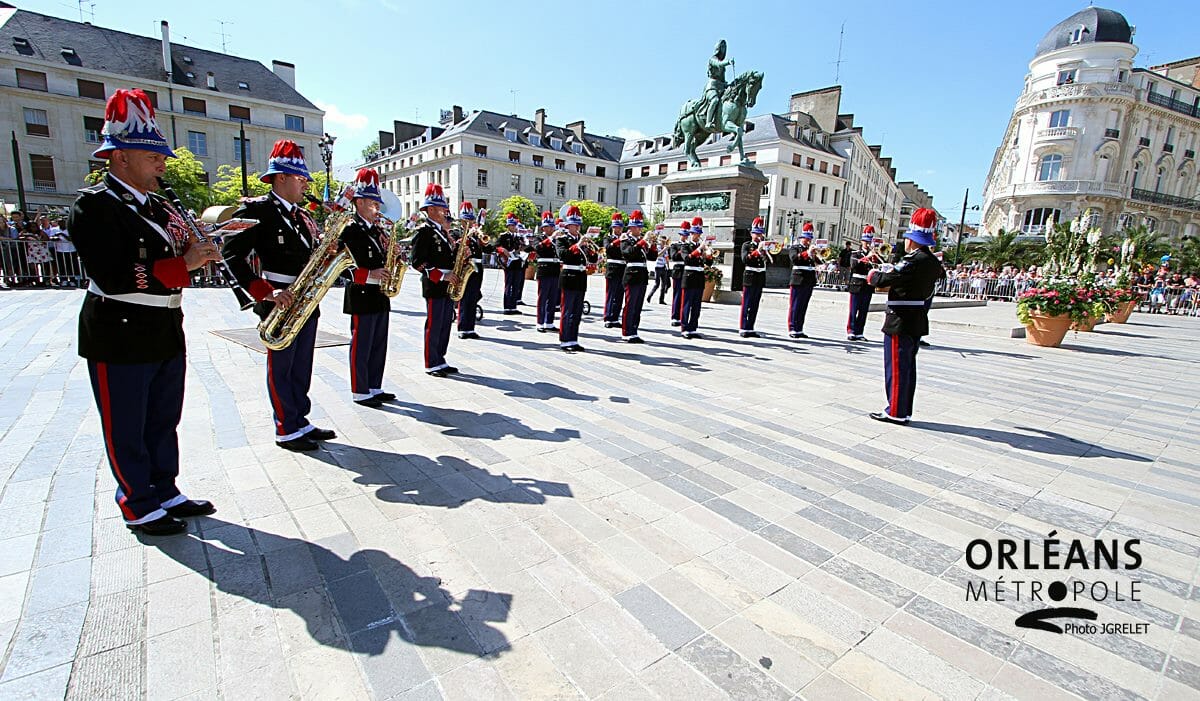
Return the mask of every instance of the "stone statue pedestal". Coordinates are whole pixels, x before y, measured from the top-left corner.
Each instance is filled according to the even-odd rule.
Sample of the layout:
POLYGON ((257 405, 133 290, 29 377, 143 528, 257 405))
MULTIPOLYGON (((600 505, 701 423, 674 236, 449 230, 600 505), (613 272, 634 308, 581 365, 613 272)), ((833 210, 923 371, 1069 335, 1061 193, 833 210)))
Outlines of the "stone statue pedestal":
POLYGON ((769 178, 755 167, 742 165, 719 166, 672 173, 662 180, 667 193, 668 206, 666 218, 666 230, 673 238, 678 229, 678 222, 684 218, 703 217, 706 237, 715 233, 717 237, 712 246, 721 256, 718 264, 725 276, 723 286, 725 290, 740 291, 743 265, 739 255, 742 243, 749 240, 749 230, 754 218, 758 216, 762 192, 769 178))

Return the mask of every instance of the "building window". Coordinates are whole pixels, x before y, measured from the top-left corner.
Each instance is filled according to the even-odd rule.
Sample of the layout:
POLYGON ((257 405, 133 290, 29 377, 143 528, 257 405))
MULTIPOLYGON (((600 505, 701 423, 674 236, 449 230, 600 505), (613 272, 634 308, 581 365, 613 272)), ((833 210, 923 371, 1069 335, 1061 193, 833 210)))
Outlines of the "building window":
POLYGON ((801 199, 802 181, 797 180, 794 185, 793 197, 796 199, 801 199))
POLYGON ((157 110, 158 108, 157 92, 148 90, 144 90, 144 91, 148 98, 151 105, 157 110))
POLYGON ((1076 74, 1076 70, 1074 69, 1059 71, 1057 75, 1056 85, 1072 84, 1075 82, 1076 74))
POLYGON ((632 179, 633 175, 633 168, 626 168, 624 171, 624 179, 632 179))
POLYGON ((840 177, 840 171, 841 173, 840 165, 834 164, 832 167, 832 175, 836 177, 840 177))
POLYGON ((786 177, 782 177, 780 188, 781 196, 786 197, 789 190, 788 186, 789 184, 789 179, 786 177))
POLYGON ((1050 208, 1036 208, 1027 211, 1024 216, 1022 229, 1022 233, 1031 234, 1044 234, 1046 227, 1050 220, 1057 221, 1061 221, 1061 210, 1050 208))
POLYGON ((285 129, 293 131, 302 132, 304 131, 304 118, 301 116, 291 115, 285 114, 285 129))
POLYGON ((561 138, 551 137, 550 141, 552 150, 561 150, 563 143, 561 138))
POLYGON ((238 88, 242 90, 249 90, 249 86, 247 82, 243 81, 239 81, 238 84, 238 88))
POLYGON ((810 170, 815 170, 815 158, 806 158, 806 168, 810 170))
POLYGON ((251 119, 250 114, 250 108, 239 106, 232 105, 228 106, 229 118, 232 121, 238 121, 246 123, 250 123, 251 119))
POLYGON ((545 181, 544 178, 534 178, 534 194, 539 195, 544 194, 544 185, 545 181))
POLYGON ((511 190, 515 192, 519 192, 521 188, 521 176, 518 174, 510 174, 510 186, 511 190))
POLYGON ((529 144, 536 147, 541 147, 542 145, 541 136, 537 134, 530 134, 528 137, 529 144))
POLYGON ((597 202, 604 203, 606 199, 606 187, 598 187, 597 196, 597 202))
POLYGON ((1118 70, 1117 83, 1125 83, 1127 74, 1125 70, 1118 70))
POLYGON ((544 167, 544 160, 543 156, 534 154, 532 157, 532 162, 535 167, 544 167))
POLYGON ((83 123, 85 135, 85 141, 91 143, 96 143, 102 141, 102 132, 104 120, 98 117, 92 117, 84 116, 83 123))
POLYGON ((579 185, 577 188, 577 199, 582 200, 587 198, 587 185, 579 185))
POLYGON ((770 193, 769 180, 768 183, 764 185, 762 189, 761 196, 768 197, 770 193))
MULTIPOLYGON (((238 137, 234 137, 233 142, 233 157, 235 161, 241 161, 242 157, 242 139, 238 137)), ((249 139, 245 139, 245 157, 247 161, 252 160, 252 141, 249 139)))
POLYGON ((104 83, 95 81, 81 79, 77 79, 77 88, 79 97, 103 100, 106 100, 105 88, 104 83))
POLYGON ((802 167, 802 163, 801 156, 798 154, 792 154, 792 166, 802 167))
POLYGON ((641 170, 641 177, 650 177, 650 166, 643 166, 641 170))
POLYGON ((477 186, 483 188, 488 187, 488 171, 484 169, 478 169, 477 172, 477 186))
POLYGON ((504 132, 505 139, 511 142, 517 142, 517 134, 516 130, 512 129, 505 129, 504 132))
POLYGON ((27 135, 36 136, 49 137, 50 133, 48 122, 48 116, 45 110, 29 108, 24 108, 25 131, 27 135))
POLYGON ((757 156, 757 152, 750 152, 745 155, 747 160, 753 163, 756 163, 757 156))
POLYGON ((56 190, 56 186, 55 175, 52 156, 42 155, 30 154, 29 158, 31 169, 33 189, 44 191, 52 191, 56 190))
POLYGON ((487 157, 487 145, 482 145, 476 144, 474 148, 474 155, 478 157, 485 158, 487 157))
POLYGON ((654 202, 658 203, 663 201, 663 190, 662 186, 655 186, 654 191, 654 202))
POLYGON ((520 151, 513 151, 509 150, 508 157, 510 162, 520 164, 520 151))
POLYGON ((15 68, 18 87, 25 89, 47 92, 48 90, 46 73, 17 68, 15 68))
POLYGON ((677 162, 676 167, 677 172, 682 171, 687 171, 687 160, 677 162))
POLYGON ((208 156, 207 145, 207 136, 205 132, 195 131, 188 131, 188 148, 194 155, 201 156, 208 156))
POLYGON ((703 158, 701 159, 700 160, 700 167, 704 168, 708 166, 709 159, 707 158, 703 158))
POLYGON ((572 151, 577 155, 582 155, 584 151, 582 143, 577 142, 572 143, 572 151))
POLYGON ((624 188, 621 190, 620 201, 620 205, 627 205, 629 197, 629 188, 624 188))
POLYGON ((585 164, 581 163, 576 163, 576 172, 579 174, 586 174, 586 168, 585 164))
POLYGON ((411 182, 410 177, 406 176, 404 179, 404 194, 411 194, 411 182))
POLYGON ((1156 178, 1154 192, 1156 193, 1161 192, 1162 187, 1165 173, 1165 168, 1159 167, 1156 172, 1156 178))
POLYGON ((601 178, 606 177, 606 168, 602 166, 596 166, 596 176, 601 178))
POLYGON ((1070 110, 1057 110, 1051 113, 1049 125, 1051 128, 1066 127, 1069 123, 1070 110))
POLYGON ((828 169, 828 163, 825 161, 821 161, 819 165, 819 173, 827 173, 828 169))
POLYGON ((206 101, 202 99, 183 97, 182 104, 184 113, 187 114, 206 116, 206 101))
POLYGON ((813 202, 814 200, 815 185, 811 182, 808 186, 807 197, 807 202, 813 202))
POLYGON ((488 199, 476 199, 476 209, 481 210, 486 209, 488 205, 488 199))
POLYGON ((646 193, 645 194, 646 187, 637 187, 637 200, 638 204, 644 204, 646 201, 645 197, 646 193))
POLYGON ((210 176, 208 172, 202 171, 199 176, 199 181, 206 185, 210 185, 210 176))
POLYGON ((1049 154, 1042 157, 1039 163, 1039 167, 1037 177, 1038 181, 1060 180, 1063 157, 1058 154, 1049 154))
POLYGON ((555 159, 555 169, 561 171, 565 171, 565 160, 561 159, 555 159))
POLYGON ((1072 33, 1070 43, 1075 44, 1079 43, 1083 37, 1084 29, 1082 26, 1076 28, 1072 33))
POLYGON ((659 175, 666 175, 668 172, 668 164, 664 163, 659 165, 658 172, 659 175))
POLYGON ((833 197, 833 203, 832 203, 834 207, 838 207, 840 204, 840 190, 834 190, 833 197))
POLYGON ((720 166, 727 166, 731 164, 731 156, 728 155, 720 156, 719 163, 720 166))
POLYGON ((566 195, 566 181, 556 181, 556 197, 565 199, 566 195))

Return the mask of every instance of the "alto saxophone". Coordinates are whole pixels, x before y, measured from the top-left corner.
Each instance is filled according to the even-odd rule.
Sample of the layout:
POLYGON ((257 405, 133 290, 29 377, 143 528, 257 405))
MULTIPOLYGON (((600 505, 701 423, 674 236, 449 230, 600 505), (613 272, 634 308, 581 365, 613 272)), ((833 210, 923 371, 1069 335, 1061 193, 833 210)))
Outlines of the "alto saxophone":
POLYGON ((471 259, 472 249, 470 242, 475 233, 467 231, 463 233, 458 242, 452 272, 458 281, 448 285, 448 297, 455 302, 461 301, 469 278, 475 272, 473 263, 471 259))
POLYGON ((403 278, 408 266, 399 254, 400 242, 400 237, 394 229, 389 237, 385 259, 384 268, 390 275, 389 280, 380 284, 381 291, 388 297, 395 297, 399 292, 403 278))
POLYGON ((305 324, 318 307, 321 300, 343 272, 353 266, 353 259, 348 250, 340 246, 340 235, 353 216, 349 211, 332 213, 326 221, 325 236, 315 247, 306 265, 288 289, 293 295, 293 302, 285 307, 277 304, 258 326, 261 341, 268 348, 275 351, 283 350, 292 344, 305 324))

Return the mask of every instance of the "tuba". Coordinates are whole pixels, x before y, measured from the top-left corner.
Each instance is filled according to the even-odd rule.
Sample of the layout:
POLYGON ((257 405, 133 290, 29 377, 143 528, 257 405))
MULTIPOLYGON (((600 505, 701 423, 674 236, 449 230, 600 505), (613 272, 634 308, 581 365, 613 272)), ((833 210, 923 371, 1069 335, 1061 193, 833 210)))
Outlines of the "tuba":
POLYGON ((320 243, 316 245, 306 265, 289 288, 294 298, 292 304, 284 307, 277 304, 259 324, 258 329, 261 341, 267 348, 277 351, 285 349, 292 344, 302 328, 318 307, 321 300, 343 272, 353 266, 353 259, 348 251, 340 246, 340 236, 344 228, 352 219, 352 213, 342 210, 331 215, 326 220, 325 234, 320 243))

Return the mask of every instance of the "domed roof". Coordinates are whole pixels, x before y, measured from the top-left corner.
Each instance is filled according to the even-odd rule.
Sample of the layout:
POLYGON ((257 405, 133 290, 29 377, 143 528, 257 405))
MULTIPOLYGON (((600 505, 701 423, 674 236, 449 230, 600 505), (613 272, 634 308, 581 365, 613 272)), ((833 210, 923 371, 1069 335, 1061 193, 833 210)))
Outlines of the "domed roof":
POLYGON ((1078 12, 1054 26, 1038 43, 1035 56, 1040 55, 1075 44, 1104 42, 1132 43, 1132 30, 1125 17, 1116 11, 1095 7, 1089 7, 1078 12), (1082 30, 1078 40, 1073 41, 1076 30, 1082 30))

